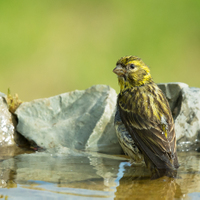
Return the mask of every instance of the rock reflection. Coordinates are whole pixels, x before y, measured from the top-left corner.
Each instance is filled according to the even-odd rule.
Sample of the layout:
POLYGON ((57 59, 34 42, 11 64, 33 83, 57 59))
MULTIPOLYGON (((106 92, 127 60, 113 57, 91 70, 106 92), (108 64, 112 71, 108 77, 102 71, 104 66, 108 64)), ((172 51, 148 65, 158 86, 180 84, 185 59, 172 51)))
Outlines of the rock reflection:
POLYGON ((96 171, 96 174, 103 178, 103 183, 105 187, 104 190, 113 190, 112 188, 117 186, 116 180, 117 178, 118 170, 120 163, 124 160, 126 160, 126 158, 113 156, 106 155, 100 154, 90 154, 88 156, 90 163, 91 167, 92 165, 96 171))
MULTIPOLYGON (((73 195, 74 200, 82 196, 86 197, 114 199, 162 199, 174 199, 189 198, 190 195, 194 193, 200 194, 200 153, 190 152, 179 153, 179 159, 181 166, 178 171, 178 178, 174 179, 165 177, 155 180, 150 180, 150 171, 146 168, 144 164, 138 165, 129 163, 127 159, 123 157, 94 153, 80 152, 72 154, 53 154, 42 152, 39 153, 18 155, 12 158, 5 160, 2 159, 0 163, 0 188, 8 188, 11 190, 0 189, 0 195, 8 195, 15 196, 17 191, 18 196, 22 195, 22 191, 26 191, 26 195, 34 195, 37 190, 37 195, 44 196, 47 192, 49 196, 64 195, 73 195)), ((6 156, 2 154, 2 158, 6 158, 6 156)))
POLYGON ((32 181, 36 181, 38 180, 57 184, 57 187, 83 188, 87 189, 108 190, 113 186, 115 186, 115 180, 117 176, 119 163, 125 158, 113 156, 106 155, 95 153, 84 153, 71 156, 69 155, 62 155, 64 154, 56 155, 42 152, 40 153, 19 155, 11 159, 5 160, 0 163, 1 177, 2 183, 1 187, 7 187, 12 187, 10 183, 8 186, 8 180, 12 180, 18 184, 30 184, 30 180, 32 181))
POLYGON ((195 152, 191 152, 183 153, 185 152, 180 152, 179 154, 179 158, 181 166, 180 167, 178 173, 179 179, 176 179, 177 185, 178 183, 180 187, 183 194, 183 196, 194 192, 200 192, 200 153, 195 152))
MULTIPOLYGON (((117 176, 119 163, 125 158, 110 156, 100 154, 84 153, 80 156, 80 154, 71 156, 61 155, 55 155, 42 152, 28 155, 27 154, 19 155, 14 158, 8 159, 0 163, 1 172, 4 176, 2 178, 4 185, 2 183, 2 188, 16 188, 20 191, 22 189, 26 191, 29 190, 29 195, 36 191, 44 191, 53 195, 53 193, 59 195, 71 195, 89 197, 109 198, 113 199, 115 190, 112 189, 116 187, 115 180, 117 176)), ((7 194, 13 195, 12 190, 0 190, 0 194, 8 195, 7 194)), ((19 196, 22 192, 18 192, 19 196)))
POLYGON ((17 185, 14 180, 15 180, 16 174, 16 168, 15 163, 13 159, 14 156, 24 153, 32 153, 33 151, 29 149, 25 149, 17 147, 16 145, 12 145, 12 146, 5 147, 1 147, 0 150, 1 153, 0 158, 0 188, 16 188, 17 186, 17 185))

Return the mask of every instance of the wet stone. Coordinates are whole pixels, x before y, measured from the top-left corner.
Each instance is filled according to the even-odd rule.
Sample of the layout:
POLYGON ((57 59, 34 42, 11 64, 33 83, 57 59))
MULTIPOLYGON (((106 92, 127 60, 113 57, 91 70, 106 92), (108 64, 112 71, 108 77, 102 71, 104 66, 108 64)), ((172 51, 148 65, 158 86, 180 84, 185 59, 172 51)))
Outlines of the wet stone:
POLYGON ((15 144, 14 139, 14 135, 15 131, 14 129, 14 125, 12 121, 12 116, 8 109, 8 107, 5 98, 5 96, 2 92, 0 95, 0 147, 4 147, 6 146, 15 144))

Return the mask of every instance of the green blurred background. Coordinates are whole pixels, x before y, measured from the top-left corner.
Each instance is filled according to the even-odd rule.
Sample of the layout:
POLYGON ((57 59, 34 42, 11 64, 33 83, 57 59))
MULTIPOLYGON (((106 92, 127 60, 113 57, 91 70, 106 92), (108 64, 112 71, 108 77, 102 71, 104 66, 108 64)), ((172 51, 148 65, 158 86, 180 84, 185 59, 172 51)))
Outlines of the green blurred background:
POLYGON ((166 1, 154 0, 81 0, 16 0, 0 1, 0 91, 6 93, 9 86, 12 93, 18 93, 20 98, 25 101, 51 96, 77 89, 81 90, 89 87, 95 84, 104 84, 109 85, 119 92, 116 75, 111 72, 115 66, 117 60, 121 57, 127 55, 135 55, 141 57, 146 64, 150 66, 151 72, 155 82, 185 82, 191 86, 200 87, 200 0, 170 0, 166 1))

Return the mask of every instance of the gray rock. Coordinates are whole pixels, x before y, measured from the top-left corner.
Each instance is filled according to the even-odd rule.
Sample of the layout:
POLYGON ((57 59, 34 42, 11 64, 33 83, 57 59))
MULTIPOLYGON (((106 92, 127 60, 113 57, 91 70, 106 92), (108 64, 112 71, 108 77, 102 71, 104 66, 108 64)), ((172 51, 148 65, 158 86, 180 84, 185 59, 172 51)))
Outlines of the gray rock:
POLYGON ((176 118, 180 110, 180 108, 181 92, 183 88, 188 88, 189 86, 187 84, 179 82, 172 82, 170 83, 162 83, 158 84, 159 88, 162 90, 166 97, 169 103, 171 111, 172 111, 172 116, 173 114, 174 120, 176 118))
POLYGON ((198 88, 190 88, 184 83, 180 83, 176 82, 178 83, 170 83, 158 84, 158 85, 166 96, 169 102, 172 113, 175 120, 175 129, 177 140, 177 146, 179 151, 186 151, 190 150, 199 149, 200 145, 200 89, 198 88))
POLYGON ((22 103, 16 111, 16 113, 18 120, 17 131, 30 141, 34 141, 37 145, 47 149, 58 149, 64 147, 72 149, 95 151, 107 153, 117 154, 121 153, 121 148, 118 143, 113 124, 113 114, 115 109, 117 93, 109 86, 101 85, 95 85, 83 91, 78 91, 78 90, 71 92, 44 99, 40 99, 25 103, 22 103))
MULTIPOLYGON (((94 151, 115 154, 120 154, 122 151, 117 139, 113 124, 116 104, 116 92, 110 87, 103 85, 97 85, 83 91, 75 91, 44 99, 35 100, 28 103, 24 103, 17 109, 16 113, 19 121, 17 126, 17 130, 30 141, 32 141, 45 149, 58 151, 63 153, 71 149, 94 151)), ((178 82, 176 83, 164 83, 158 84, 166 96, 169 102, 175 122, 175 127, 178 146, 178 150, 200 149, 200 94, 200 89, 196 88, 189 88, 187 84, 178 82)))
POLYGON ((198 88, 183 88, 182 91, 182 95, 181 108, 179 114, 176 119, 175 124, 175 129, 178 141, 178 149, 183 151, 184 150, 189 151, 187 150, 196 149, 200 146, 200 140, 199 136, 200 130, 200 89, 198 88))
POLYGON ((0 95, 0 147, 4 147, 8 145, 12 145, 15 144, 14 139, 14 135, 15 131, 14 130, 14 126, 12 120, 12 116, 8 109, 8 107, 5 98, 4 98, 5 96, 2 92, 0 95))

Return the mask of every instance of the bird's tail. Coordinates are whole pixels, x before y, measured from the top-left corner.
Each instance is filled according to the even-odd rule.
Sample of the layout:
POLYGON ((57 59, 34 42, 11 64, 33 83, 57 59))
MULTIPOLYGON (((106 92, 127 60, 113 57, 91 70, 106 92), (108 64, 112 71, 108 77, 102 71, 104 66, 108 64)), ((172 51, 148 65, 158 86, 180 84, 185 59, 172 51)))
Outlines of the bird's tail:
POLYGON ((175 159, 174 157, 173 162, 169 162, 167 163, 163 161, 161 161, 161 164, 159 168, 155 166, 155 165, 148 157, 144 157, 145 161, 145 162, 147 166, 151 171, 152 174, 151 177, 152 180, 155 179, 159 178, 163 176, 167 176, 173 178, 175 178, 177 175, 177 170, 180 165, 179 164, 177 159, 177 155, 175 153, 175 159))
POLYGON ((154 168, 152 171, 151 179, 153 180, 164 176, 167 176, 171 178, 176 178, 177 176, 177 170, 175 169, 160 169, 154 168))

